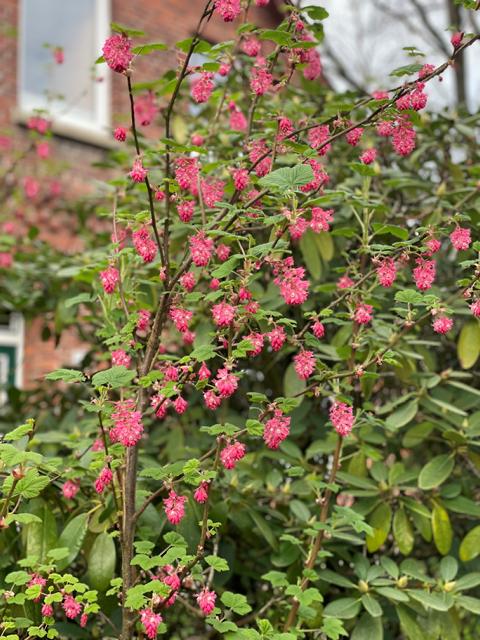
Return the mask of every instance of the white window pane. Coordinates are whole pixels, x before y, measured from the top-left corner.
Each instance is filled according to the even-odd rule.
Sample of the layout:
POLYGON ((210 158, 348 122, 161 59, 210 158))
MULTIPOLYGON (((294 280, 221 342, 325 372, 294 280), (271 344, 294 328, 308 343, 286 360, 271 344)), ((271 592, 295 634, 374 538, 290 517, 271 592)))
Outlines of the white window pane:
MULTIPOLYGON (((68 120, 92 124, 99 123, 101 116, 99 101, 99 87, 94 78, 95 69, 93 64, 100 51, 99 34, 104 31, 105 25, 98 25, 99 18, 102 14, 98 11, 97 0, 23 0, 20 34, 22 69, 21 76, 21 105, 23 109, 46 108, 55 116, 68 120), (54 59, 53 50, 56 46, 64 49, 64 64, 57 64, 54 59)), ((99 0, 103 3, 107 0, 99 0)))

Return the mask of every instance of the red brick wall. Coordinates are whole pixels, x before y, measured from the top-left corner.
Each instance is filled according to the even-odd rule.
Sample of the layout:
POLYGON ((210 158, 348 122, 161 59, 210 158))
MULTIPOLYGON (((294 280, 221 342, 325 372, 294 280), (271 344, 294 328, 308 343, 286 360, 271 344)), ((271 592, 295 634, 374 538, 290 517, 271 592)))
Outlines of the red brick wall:
MULTIPOLYGON (((113 21, 145 32, 145 42, 162 42, 169 45, 193 35, 206 0, 111 0, 113 21)), ((16 46, 19 0, 0 0, 0 131, 9 128, 17 139, 25 136, 25 128, 14 124, 13 116, 16 106, 17 51, 16 46)), ((47 372, 58 367, 75 364, 82 346, 73 334, 66 332, 58 346, 52 340, 43 342, 40 335, 44 320, 40 318, 26 324, 24 363, 24 386, 30 386, 47 372)), ((52 154, 62 165, 62 182, 68 185, 69 192, 79 194, 88 192, 96 172, 91 167, 92 163, 101 160, 105 152, 100 148, 56 136, 51 143, 52 154)), ((21 224, 22 215, 27 222, 36 222, 41 230, 42 237, 51 242, 60 250, 68 252, 79 250, 79 241, 75 234, 74 224, 67 211, 55 211, 54 215, 50 208, 17 211, 17 222, 21 224)), ((160 52, 157 54, 138 58, 135 64, 134 82, 140 82, 160 76, 164 70, 176 62, 174 52, 160 52)), ((117 74, 112 74, 112 123, 128 123, 128 99, 125 89, 125 78, 117 74)), ((202 37, 213 42, 233 38, 235 28, 214 14, 202 37)), ((249 20, 272 28, 279 22, 279 15, 273 1, 268 8, 251 7, 249 20)))

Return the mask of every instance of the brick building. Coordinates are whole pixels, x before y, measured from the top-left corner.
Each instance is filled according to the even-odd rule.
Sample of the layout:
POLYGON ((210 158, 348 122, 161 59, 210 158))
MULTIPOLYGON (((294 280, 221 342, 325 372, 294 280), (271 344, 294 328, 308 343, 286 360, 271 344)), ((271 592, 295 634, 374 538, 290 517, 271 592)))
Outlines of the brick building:
MULTIPOLYGON (((27 121, 35 109, 46 108, 53 114, 52 154, 64 164, 63 179, 68 178, 69 190, 80 193, 87 191, 95 174, 91 163, 98 162, 112 145, 112 125, 128 122, 128 101, 122 77, 109 71, 105 65, 93 65, 110 30, 111 21, 146 32, 145 42, 162 42, 170 46, 193 35, 206 0, 1 0, 0 7, 0 133, 7 132, 17 139, 25 134, 27 121), (55 64, 55 47, 63 51, 65 60, 60 64, 55 64)), ((48 371, 61 366, 75 365, 83 357, 83 347, 72 334, 65 332, 58 346, 52 340, 42 341, 40 333, 45 320, 40 317, 26 322, 19 313, 2 314, 0 299, 0 387, 6 383, 19 387, 32 385, 48 371)), ((63 252, 78 249, 67 212, 52 217, 46 210, 35 212, 42 235, 63 252)), ((135 65, 135 83, 158 77, 167 65, 175 65, 175 51, 140 58, 135 65)), ((277 1, 271 0, 267 7, 251 6, 249 20, 266 27, 274 27, 281 19, 277 1)), ((214 15, 201 36, 212 43, 233 37, 233 27, 214 15)))

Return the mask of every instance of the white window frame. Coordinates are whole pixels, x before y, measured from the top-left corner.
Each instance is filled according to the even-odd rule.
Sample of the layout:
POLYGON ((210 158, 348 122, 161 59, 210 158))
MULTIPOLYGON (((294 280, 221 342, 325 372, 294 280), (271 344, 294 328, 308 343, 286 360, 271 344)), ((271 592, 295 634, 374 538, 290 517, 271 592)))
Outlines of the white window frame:
MULTIPOLYGON (((18 389, 22 388, 23 382, 24 339, 24 319, 22 314, 13 312, 9 316, 9 325, 0 325, 0 346, 14 347, 16 349, 15 370, 15 385, 18 389)), ((6 391, 0 388, 0 405, 6 401, 6 391)))
MULTIPOLYGON (((93 89, 95 117, 88 121, 68 114, 52 114, 53 121, 53 131, 68 137, 83 139, 87 142, 95 142, 108 135, 111 127, 111 75, 103 65, 100 69, 103 81, 94 83, 93 89)), ((26 64, 24 48, 21 43, 25 33, 26 7, 25 0, 20 0, 19 5, 18 69, 17 76, 17 117, 18 121, 24 121, 37 110, 47 106, 43 95, 29 94, 23 91, 26 64)), ((95 6, 95 13, 94 17, 96 49, 100 57, 102 47, 106 39, 110 34, 111 10, 111 0, 94 0, 95 6)), ((77 2, 80 0, 63 0, 67 2, 77 2)), ((92 66, 96 60, 92 59, 92 66)))

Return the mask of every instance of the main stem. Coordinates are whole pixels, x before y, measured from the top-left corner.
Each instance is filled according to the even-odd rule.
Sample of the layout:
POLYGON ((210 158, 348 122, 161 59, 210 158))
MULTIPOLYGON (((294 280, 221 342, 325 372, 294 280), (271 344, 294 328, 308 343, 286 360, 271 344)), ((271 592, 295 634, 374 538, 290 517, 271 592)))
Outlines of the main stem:
MULTIPOLYGON (((322 499, 322 504, 318 523, 326 523, 328 516, 331 497, 333 492, 331 486, 335 481, 337 473, 340 467, 340 459, 343 441, 342 436, 338 435, 338 438, 334 454, 332 466, 328 480, 328 486, 322 499)), ((322 528, 313 539, 307 559, 305 563, 305 569, 313 569, 316 563, 320 550, 321 550, 325 531, 322 528)), ((295 623, 300 603, 297 599, 293 598, 291 608, 284 627, 284 631, 288 631, 295 623)), ((309 578, 304 577, 300 585, 303 592, 307 589, 309 582, 309 578)))

